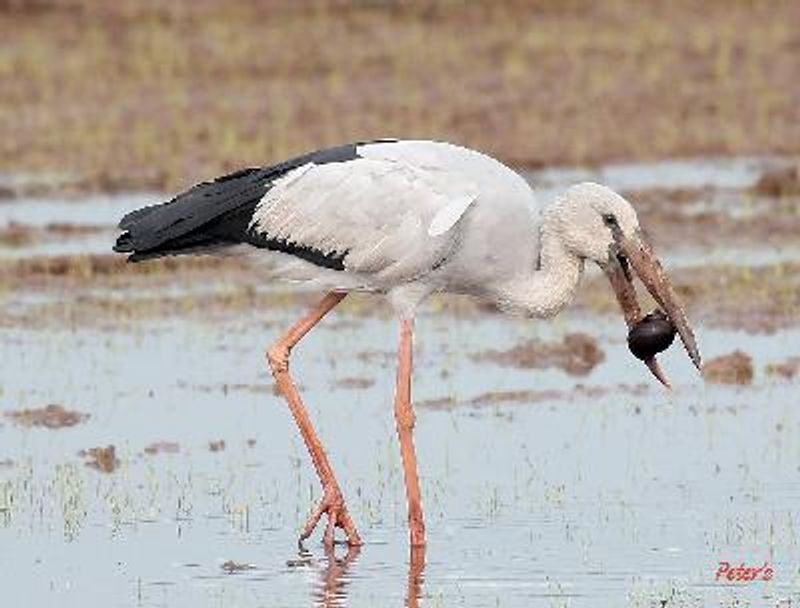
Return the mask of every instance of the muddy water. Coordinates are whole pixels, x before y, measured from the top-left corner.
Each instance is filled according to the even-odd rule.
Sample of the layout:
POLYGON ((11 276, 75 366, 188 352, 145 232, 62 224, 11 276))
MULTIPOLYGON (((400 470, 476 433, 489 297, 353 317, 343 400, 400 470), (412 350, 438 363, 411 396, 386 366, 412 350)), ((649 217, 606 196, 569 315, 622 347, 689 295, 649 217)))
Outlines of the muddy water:
MULTIPOLYGON (((117 606, 658 606, 792 606, 800 602, 800 420, 796 383, 766 376, 765 365, 799 354, 800 328, 769 335, 698 327, 698 338, 707 359, 739 348, 752 356, 756 372, 751 386, 702 384, 676 345, 662 360, 676 386, 672 394, 661 390, 626 352, 622 319, 566 313, 553 322, 534 323, 487 314, 460 318, 424 310, 418 323, 414 396, 419 403, 416 436, 429 538, 426 555, 408 554, 402 477, 391 409, 395 324, 388 318, 336 312, 296 350, 292 366, 366 544, 360 551, 325 554, 316 534, 301 553, 295 545, 298 530, 319 495, 314 474, 286 407, 271 391, 262 356, 264 346, 301 311, 290 305, 236 315, 139 320, 60 328, 2 327, 1 413, 56 404, 89 417, 62 429, 20 425, 10 416, 0 416, 0 583, 4 605, 117 606), (528 370, 506 367, 473 357, 482 350, 509 348, 528 339, 557 340, 575 330, 595 337, 606 356, 587 376, 574 377, 557 368, 528 370), (770 581, 730 582, 715 578, 720 561, 761 567, 766 562, 775 573, 770 581), (91 467, 79 452, 112 445, 118 463, 110 474, 91 467), (500 393, 540 390, 544 397, 504 402, 500 393)), ((71 203, 12 203, 16 221, 60 221, 71 203)), ((743 161, 734 162, 728 175, 714 163, 719 187, 739 187, 743 161)), ((118 211, 141 202, 122 199, 100 202, 97 218, 114 219, 118 211)), ((75 223, 91 222, 89 208, 75 223)))

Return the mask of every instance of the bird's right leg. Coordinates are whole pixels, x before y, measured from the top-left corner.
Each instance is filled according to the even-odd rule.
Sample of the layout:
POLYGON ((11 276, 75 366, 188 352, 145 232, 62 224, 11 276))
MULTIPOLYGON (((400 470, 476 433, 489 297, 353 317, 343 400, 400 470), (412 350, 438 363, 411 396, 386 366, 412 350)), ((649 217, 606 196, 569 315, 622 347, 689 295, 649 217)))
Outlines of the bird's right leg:
POLYGON ((342 494, 322 445, 314 429, 302 400, 289 372, 289 356, 292 348, 329 312, 345 298, 346 294, 331 292, 308 314, 291 327, 267 352, 267 359, 278 388, 286 400, 308 450, 323 488, 323 497, 301 532, 300 543, 310 536, 323 514, 327 514, 328 520, 324 538, 325 546, 332 547, 334 543, 334 532, 336 527, 342 528, 346 533, 348 544, 352 546, 363 544, 347 510, 342 494))

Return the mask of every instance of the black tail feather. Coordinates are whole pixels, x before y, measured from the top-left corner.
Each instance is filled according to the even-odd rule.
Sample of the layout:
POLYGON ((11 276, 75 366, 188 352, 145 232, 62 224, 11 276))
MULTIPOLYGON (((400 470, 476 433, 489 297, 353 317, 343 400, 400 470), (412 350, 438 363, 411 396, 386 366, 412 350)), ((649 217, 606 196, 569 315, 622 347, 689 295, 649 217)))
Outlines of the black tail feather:
POLYGON ((168 202, 135 210, 123 217, 118 226, 126 232, 119 236, 114 247, 114 251, 134 254, 128 258, 132 262, 183 253, 193 253, 207 246, 215 247, 247 241, 247 229, 258 202, 268 189, 271 172, 265 169, 251 168, 224 176, 214 181, 199 184, 168 202))
POLYGON ((133 240, 129 232, 125 232, 117 238, 117 240, 113 248, 114 251, 120 253, 128 253, 134 251, 134 247, 133 240))

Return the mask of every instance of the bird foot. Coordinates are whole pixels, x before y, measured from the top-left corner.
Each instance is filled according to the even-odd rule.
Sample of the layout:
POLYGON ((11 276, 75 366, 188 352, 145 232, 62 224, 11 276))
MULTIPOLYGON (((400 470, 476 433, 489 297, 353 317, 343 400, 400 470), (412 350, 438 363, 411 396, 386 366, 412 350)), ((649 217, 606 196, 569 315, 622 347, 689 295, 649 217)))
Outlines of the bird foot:
POLYGON ((313 533, 323 514, 327 515, 327 523, 323 539, 324 547, 333 548, 335 541, 335 528, 343 529, 347 537, 347 545, 352 546, 359 546, 363 543, 347 510, 341 491, 335 483, 326 484, 322 499, 306 523, 300 536, 298 543, 300 545, 313 533))

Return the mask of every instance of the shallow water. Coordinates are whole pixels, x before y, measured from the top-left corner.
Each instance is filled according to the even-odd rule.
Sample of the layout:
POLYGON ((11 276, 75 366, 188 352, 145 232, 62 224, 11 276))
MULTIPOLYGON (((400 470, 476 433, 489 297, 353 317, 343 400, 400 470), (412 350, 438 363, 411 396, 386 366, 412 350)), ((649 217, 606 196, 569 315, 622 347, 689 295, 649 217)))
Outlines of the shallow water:
MULTIPOLYGON (((263 365, 263 349, 301 310, 278 306, 241 315, 115 321, 98 327, 0 327, 0 581, 5 605, 116 606, 535 606, 558 607, 795 606, 800 600, 800 424, 796 383, 779 381, 763 373, 766 364, 797 354, 800 328, 766 335, 698 327, 698 339, 706 359, 740 348, 754 357, 754 384, 735 388, 702 383, 677 344, 661 360, 676 389, 664 392, 626 351, 622 320, 565 313, 553 322, 529 322, 488 314, 463 317, 435 314, 431 305, 420 315, 416 333, 414 393, 418 416, 415 430, 429 543, 426 554, 408 553, 403 482, 392 411, 396 325, 389 319, 334 312, 294 352, 292 369, 335 468, 353 516, 367 544, 358 551, 324 552, 317 533, 300 553, 296 547, 297 532, 320 494, 316 478, 286 406, 270 391, 271 380, 263 365), (528 338, 555 339, 577 330, 598 338, 607 358, 587 376, 571 376, 558 369, 522 370, 474 360, 480 350, 509 348, 528 338), (91 414, 83 424, 55 430, 20 427, 1 413, 50 403, 91 414), (730 583, 714 577, 720 561, 773 568, 773 580, 730 583), (79 450, 114 444, 120 465, 109 475, 86 466, 79 450), (503 402, 502 391, 555 391, 547 398, 503 402), (147 454, 146 448, 161 441, 178 443, 178 452, 147 454), (208 444, 221 440, 226 447, 213 452, 208 444), (443 397, 454 404, 437 408, 443 397)), ((742 160, 686 166, 675 163, 645 167, 601 169, 599 175, 620 187, 713 185, 724 189, 750 185, 761 160, 742 160)), ((87 201, 17 201, 0 205, 0 220, 40 225, 57 222, 111 226, 121 213, 153 198, 101 197, 87 201)), ((5 306, 25 306, 54 294, 23 292, 4 295, 5 306)), ((671 264, 693 265, 701 254, 682 249, 665 253, 671 264)), ((100 234, 69 241, 78 251, 94 251, 103 244, 100 234)), ((556 185, 580 172, 540 172, 541 182, 556 185)), ((51 255, 35 247, 15 249, 13 255, 51 255)), ((86 295, 115 297, 87 284, 86 295)), ((797 261, 797 252, 787 248, 781 254, 797 261)))
MULTIPOLYGON (((13 604, 184 606, 326 605, 404 605, 409 585, 403 488, 391 411, 392 360, 389 353, 366 360, 357 353, 384 353, 394 337, 394 324, 374 319, 324 325, 297 350, 293 369, 336 468, 352 512, 367 543, 346 565, 326 555, 314 536, 304 557, 294 549, 297 530, 319 492, 302 444, 280 399, 263 389, 268 378, 260 363, 263 344, 275 331, 230 318, 218 326, 171 320, 108 332, 3 330, 0 341, 18 346, 3 364, 3 401, 7 410, 57 402, 92 415, 87 422, 65 430, 23 429, 4 421, 0 459, 15 462, 0 469, 0 581, 13 604), (114 443, 122 465, 108 476, 82 465, 78 450, 114 443), (179 453, 146 455, 143 448, 162 439, 180 443, 179 453), (335 381, 354 377, 376 380, 368 389, 341 389, 335 381), (228 575, 221 565, 229 559, 254 568, 228 575), (209 441, 225 439, 225 451, 210 452, 209 441)), ((649 383, 643 396, 613 389, 601 396, 432 410, 419 407, 416 436, 430 541, 418 593, 421 605, 516 606, 650 606, 670 597, 670 605, 757 605, 798 599, 800 415, 796 411, 796 386, 759 377, 751 388, 702 387, 675 348, 663 361, 678 386, 672 394, 658 389, 624 351, 615 323, 592 331, 603 340, 608 359, 580 382, 592 386, 649 383), (767 562, 776 570, 772 582, 721 585, 714 578, 719 561, 757 565, 767 562)), ((577 379, 557 370, 517 370, 476 363, 467 354, 530 334, 547 338, 588 325, 579 321, 535 325, 488 316, 478 322, 425 314, 419 323, 415 396, 419 402, 448 395, 464 402, 488 391, 574 387, 577 379)), ((770 337, 701 330, 699 338, 709 356, 740 346, 762 363, 789 349, 800 337, 797 331, 770 337)), ((259 321, 287 322, 289 312, 279 310, 259 321)))
POLYGON ((666 187, 671 188, 695 188, 710 187, 720 189, 742 189, 753 185, 765 169, 786 162, 779 159, 764 157, 723 157, 719 158, 672 160, 658 162, 609 164, 593 168, 559 167, 550 167, 525 173, 526 178, 545 197, 551 196, 572 184, 582 181, 595 181, 621 191, 666 187))

